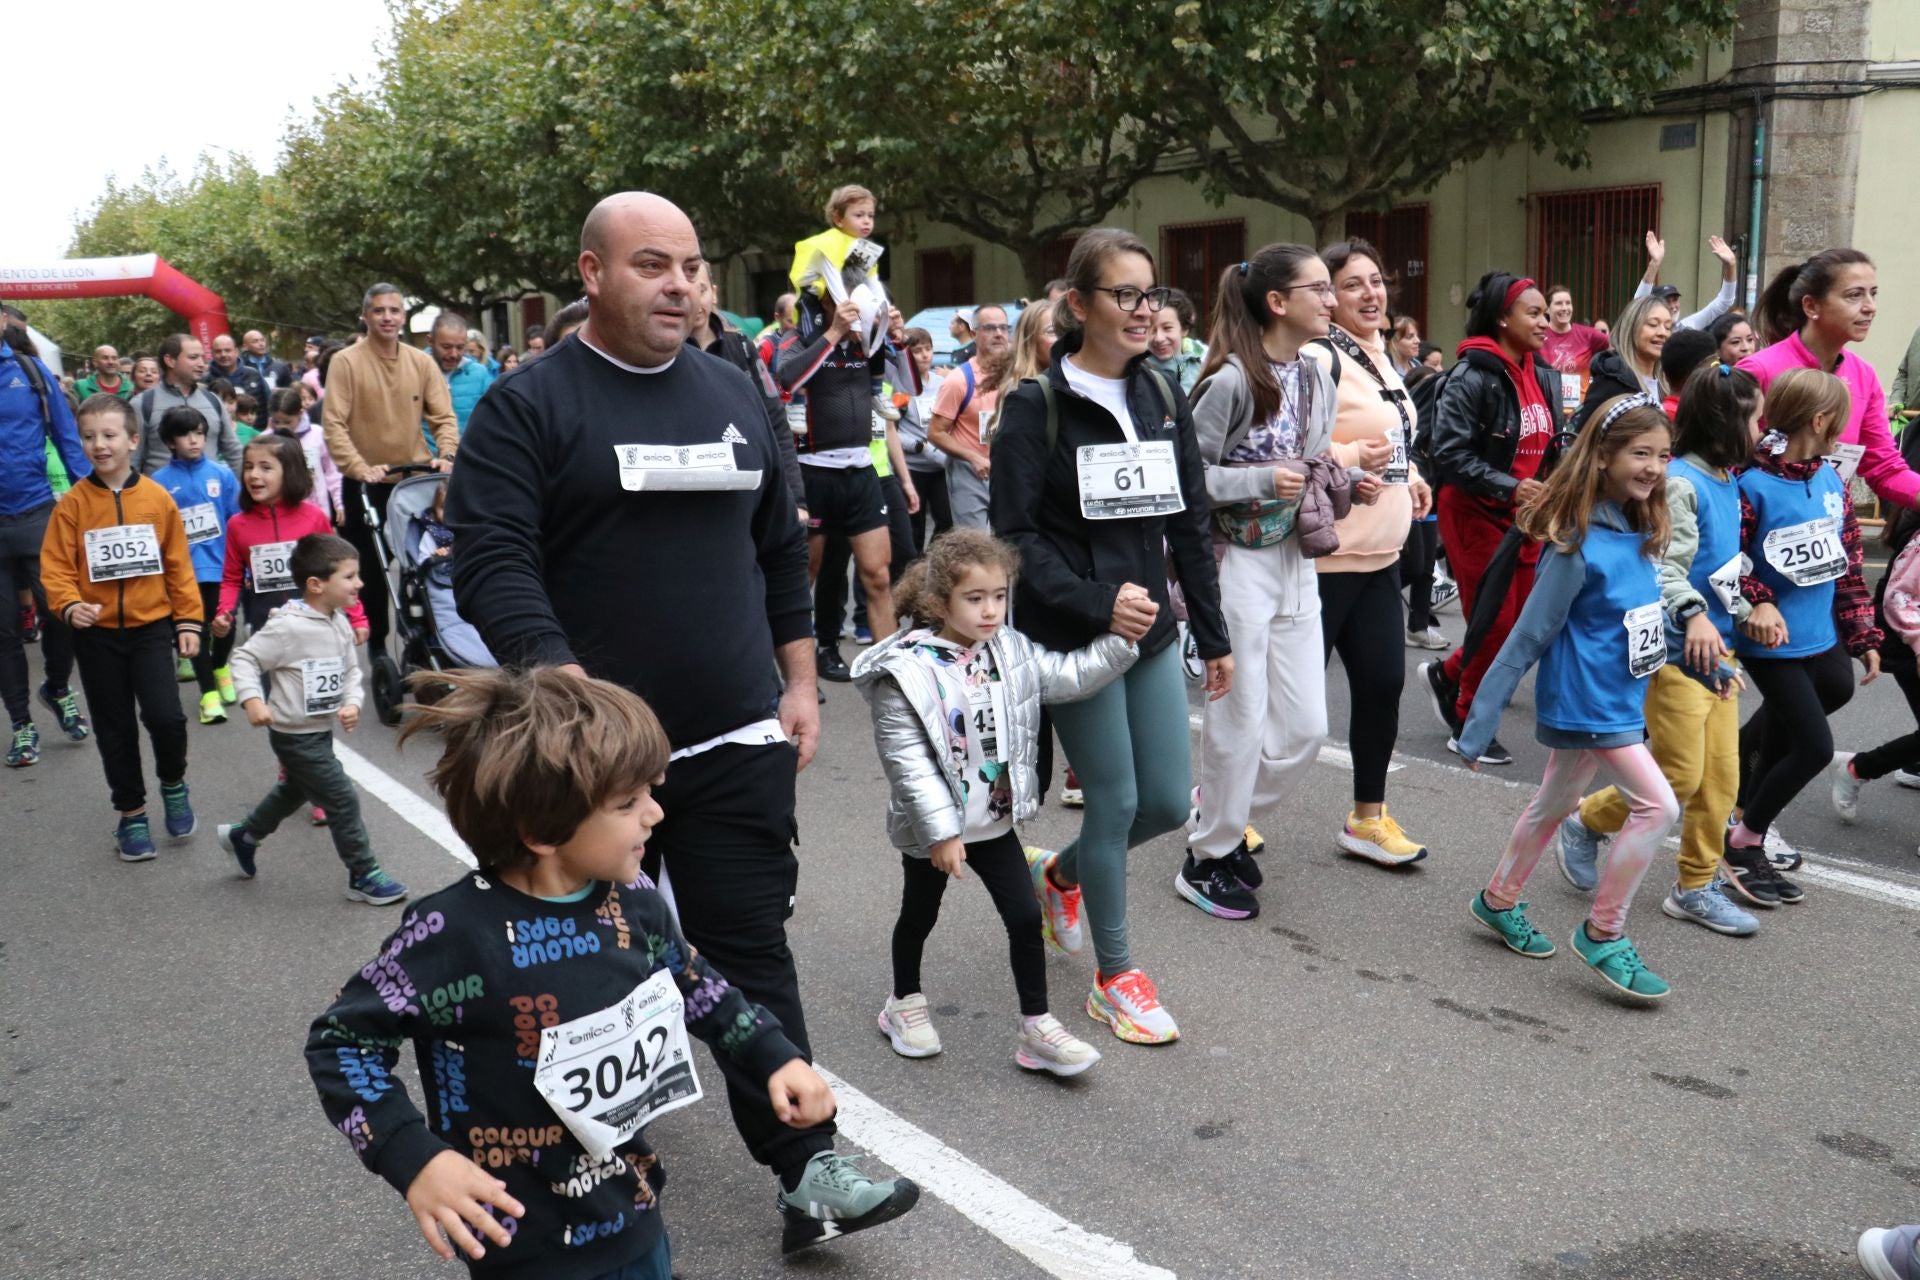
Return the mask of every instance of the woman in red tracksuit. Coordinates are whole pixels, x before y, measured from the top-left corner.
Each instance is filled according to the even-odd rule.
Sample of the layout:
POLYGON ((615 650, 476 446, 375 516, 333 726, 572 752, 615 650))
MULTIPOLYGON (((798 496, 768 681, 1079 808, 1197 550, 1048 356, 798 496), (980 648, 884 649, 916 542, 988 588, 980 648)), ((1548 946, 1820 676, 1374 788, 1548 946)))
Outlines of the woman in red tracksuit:
MULTIPOLYGON (((1463 613, 1471 617, 1482 578, 1520 508, 1539 494, 1560 446, 1556 431, 1561 375, 1537 357, 1549 329, 1544 295, 1533 280, 1495 270, 1482 277, 1468 301, 1467 337, 1458 348, 1459 362, 1446 373, 1435 403, 1428 452, 1436 476, 1439 535, 1461 595, 1463 613)), ((1443 662, 1427 662, 1420 667, 1436 711, 1450 732, 1448 747, 1454 750, 1477 686, 1513 626, 1530 591, 1539 544, 1525 542, 1495 624, 1470 657, 1458 648, 1443 662)), ((1481 753, 1479 764, 1510 764, 1512 757, 1496 739, 1481 753)))

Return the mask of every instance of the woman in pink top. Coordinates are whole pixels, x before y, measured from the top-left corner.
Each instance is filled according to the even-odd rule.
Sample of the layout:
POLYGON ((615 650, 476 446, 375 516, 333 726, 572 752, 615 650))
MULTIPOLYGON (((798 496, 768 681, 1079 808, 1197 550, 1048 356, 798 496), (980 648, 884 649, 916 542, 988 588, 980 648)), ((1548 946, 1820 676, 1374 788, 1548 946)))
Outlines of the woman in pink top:
POLYGON ((1777 374, 1795 367, 1816 368, 1835 374, 1846 384, 1851 396, 1851 416, 1833 455, 1844 479, 1857 474, 1883 503, 1910 508, 1920 507, 1920 476, 1905 463, 1889 432, 1887 406, 1874 368, 1846 347, 1866 339, 1877 310, 1877 278, 1871 259, 1854 248, 1826 249, 1799 265, 1786 267, 1774 277, 1756 308, 1762 334, 1770 344, 1739 362, 1767 389, 1777 374))

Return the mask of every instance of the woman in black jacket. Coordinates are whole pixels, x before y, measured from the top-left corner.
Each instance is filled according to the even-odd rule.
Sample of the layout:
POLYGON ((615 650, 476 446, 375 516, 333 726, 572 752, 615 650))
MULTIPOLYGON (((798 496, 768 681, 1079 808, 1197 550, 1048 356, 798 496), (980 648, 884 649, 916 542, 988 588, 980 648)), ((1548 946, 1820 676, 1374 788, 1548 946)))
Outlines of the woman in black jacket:
MULTIPOLYGON (((1471 617, 1481 581, 1514 520, 1516 509, 1540 493, 1559 447, 1560 373, 1535 357, 1549 330, 1544 297, 1534 281, 1494 270, 1483 276, 1469 300, 1468 337, 1458 348, 1460 360, 1445 376, 1433 409, 1427 453, 1435 473, 1439 535, 1460 592, 1463 613, 1471 617)), ((1478 684, 1516 620, 1530 588, 1539 544, 1525 542, 1494 626, 1471 655, 1458 648, 1447 659, 1420 666, 1436 712, 1450 732, 1448 747, 1453 750, 1478 684)), ((1481 764, 1510 764, 1513 759, 1495 739, 1479 759, 1481 764)))
POLYGON ((1616 396, 1646 394, 1658 400, 1666 393, 1661 374, 1661 354, 1674 329, 1673 312, 1659 295, 1650 294, 1631 301, 1612 328, 1610 349, 1595 356, 1590 365, 1590 377, 1585 396, 1570 425, 1576 433, 1597 408, 1616 396))
POLYGON ((1072 651, 1110 630, 1138 644, 1143 658, 1121 679, 1086 701, 1053 707, 1053 723, 1086 797, 1081 836, 1058 853, 1037 854, 1032 864, 1050 941, 1067 951, 1079 949, 1081 892, 1093 924, 1098 971, 1086 1007, 1125 1041, 1163 1044, 1179 1035, 1151 982, 1130 958, 1126 921, 1126 850, 1183 824, 1190 808, 1191 750, 1184 679, 1166 581, 1169 550, 1213 698, 1228 691, 1233 671, 1208 528, 1209 507, 1190 413, 1179 389, 1144 367, 1153 312, 1167 305, 1168 290, 1154 287, 1154 262, 1144 243, 1126 231, 1102 228, 1079 237, 1068 264, 1069 293, 1056 304, 1057 341, 1043 379, 1023 383, 1003 399, 992 447, 991 527, 1021 552, 1014 616, 1022 632, 1047 649, 1072 651))

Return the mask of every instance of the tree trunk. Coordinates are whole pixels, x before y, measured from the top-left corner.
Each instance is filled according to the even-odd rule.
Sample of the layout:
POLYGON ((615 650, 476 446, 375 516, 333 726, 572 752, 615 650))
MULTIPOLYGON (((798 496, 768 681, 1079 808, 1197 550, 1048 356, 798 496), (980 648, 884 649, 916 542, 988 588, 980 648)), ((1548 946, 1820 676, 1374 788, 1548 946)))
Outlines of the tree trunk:
POLYGON ((1049 278, 1045 264, 1046 244, 1038 239, 1024 239, 1007 245, 1016 253, 1019 260, 1029 299, 1043 298, 1049 278))
POLYGON ((1312 217, 1316 246, 1323 248, 1346 239, 1346 216, 1347 210, 1344 206, 1333 210, 1315 210, 1312 217))

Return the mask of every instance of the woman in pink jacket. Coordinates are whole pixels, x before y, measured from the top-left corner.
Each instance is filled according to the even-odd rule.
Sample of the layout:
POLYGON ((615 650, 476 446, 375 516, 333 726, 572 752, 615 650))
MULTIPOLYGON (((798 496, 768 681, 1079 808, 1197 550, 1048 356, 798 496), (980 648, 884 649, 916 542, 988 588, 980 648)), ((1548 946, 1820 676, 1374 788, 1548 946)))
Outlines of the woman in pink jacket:
POLYGON ((1885 505, 1920 508, 1920 476, 1905 463, 1890 433, 1885 399, 1874 367, 1846 347, 1866 339, 1877 310, 1877 278, 1871 259, 1856 249, 1836 247, 1779 271, 1759 301, 1757 318, 1767 346, 1740 361, 1739 367, 1755 375, 1764 392, 1779 373, 1795 367, 1816 368, 1835 374, 1846 384, 1851 397, 1851 416, 1832 457, 1843 478, 1850 483, 1856 473, 1885 505))

